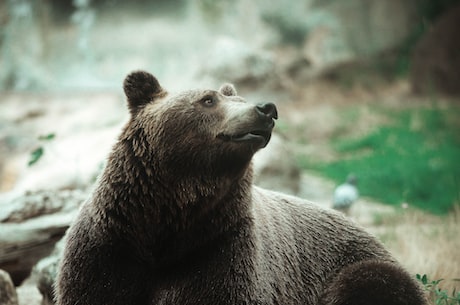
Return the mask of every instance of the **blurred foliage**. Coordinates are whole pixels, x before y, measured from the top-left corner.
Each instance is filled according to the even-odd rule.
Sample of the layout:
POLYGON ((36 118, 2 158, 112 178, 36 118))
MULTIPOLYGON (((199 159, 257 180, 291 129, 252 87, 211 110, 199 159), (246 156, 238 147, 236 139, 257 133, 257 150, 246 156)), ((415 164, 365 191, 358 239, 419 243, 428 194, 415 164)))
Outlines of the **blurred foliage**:
MULTIPOLYGON (((425 291, 429 293, 430 300, 432 301, 432 304, 441 305, 456 305, 460 304, 460 291, 453 290, 452 292, 447 291, 440 288, 439 285, 444 279, 434 280, 429 280, 426 274, 422 275, 418 274, 417 273, 416 278, 424 287, 425 291)), ((460 281, 460 279, 455 279, 455 281, 460 281)))
MULTIPOLYGON (((459 127, 460 108, 456 106, 450 106, 444 109, 437 107, 421 109, 399 110, 375 110, 383 112, 392 123, 377 127, 373 132, 358 139, 344 139, 343 135, 334 137, 331 144, 340 157, 335 161, 317 164, 310 164, 302 159, 302 166, 314 169, 340 183, 351 171, 359 177, 359 187, 361 195, 371 197, 390 204, 397 205, 405 202, 436 214, 445 214, 456 204, 460 203, 460 165, 458 161, 460 154, 460 140, 459 127)), ((348 120, 349 129, 357 120, 348 120)))

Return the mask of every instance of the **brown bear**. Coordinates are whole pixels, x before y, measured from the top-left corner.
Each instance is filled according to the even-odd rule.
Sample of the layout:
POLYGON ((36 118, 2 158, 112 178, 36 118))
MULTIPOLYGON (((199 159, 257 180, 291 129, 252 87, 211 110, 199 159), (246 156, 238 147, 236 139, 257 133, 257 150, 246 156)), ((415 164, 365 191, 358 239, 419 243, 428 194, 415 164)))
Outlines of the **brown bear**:
POLYGON ((232 85, 224 85, 218 90, 193 90, 174 95, 165 91, 151 74, 139 71, 128 75, 124 83, 130 117, 108 159, 107 164, 89 201, 85 203, 69 231, 56 285, 57 301, 59 305, 241 304, 378 304, 425 305, 423 294, 415 281, 395 260, 376 239, 340 214, 294 197, 252 186, 251 159, 256 151, 268 144, 277 114, 276 106, 271 103, 253 105, 238 96, 232 85))

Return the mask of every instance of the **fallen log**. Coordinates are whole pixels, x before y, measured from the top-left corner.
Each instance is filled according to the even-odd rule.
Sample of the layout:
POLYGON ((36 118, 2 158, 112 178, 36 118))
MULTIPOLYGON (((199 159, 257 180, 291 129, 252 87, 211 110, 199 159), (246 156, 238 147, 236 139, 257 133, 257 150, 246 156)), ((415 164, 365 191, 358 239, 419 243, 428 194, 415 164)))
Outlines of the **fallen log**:
POLYGON ((86 196, 84 192, 80 190, 44 191, 24 194, 19 196, 3 196, 0 201, 0 268, 9 273, 15 285, 19 285, 24 279, 28 277, 33 267, 40 259, 49 255, 53 249, 56 242, 62 238, 78 210, 78 206, 83 202, 86 196))
POLYGON ((70 224, 77 211, 42 216, 25 221, 21 223, 4 223, 0 224, 0 268, 8 272, 11 276, 15 285, 18 286, 24 279, 28 277, 33 267, 40 259, 49 255, 52 251, 56 242, 62 238, 70 224))

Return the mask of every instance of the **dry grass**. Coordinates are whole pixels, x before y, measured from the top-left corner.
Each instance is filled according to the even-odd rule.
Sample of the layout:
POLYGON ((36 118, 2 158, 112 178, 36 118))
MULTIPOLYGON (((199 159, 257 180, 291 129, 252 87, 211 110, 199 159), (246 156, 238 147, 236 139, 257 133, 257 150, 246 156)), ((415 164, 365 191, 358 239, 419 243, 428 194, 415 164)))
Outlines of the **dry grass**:
POLYGON ((443 217, 435 216, 411 209, 401 210, 395 213, 380 217, 378 217, 378 223, 372 228, 375 232, 400 262, 413 274, 426 274, 431 280, 444 279, 440 284, 441 289, 446 289, 451 292, 455 289, 456 291, 460 291, 460 206, 459 205, 449 214, 443 217))

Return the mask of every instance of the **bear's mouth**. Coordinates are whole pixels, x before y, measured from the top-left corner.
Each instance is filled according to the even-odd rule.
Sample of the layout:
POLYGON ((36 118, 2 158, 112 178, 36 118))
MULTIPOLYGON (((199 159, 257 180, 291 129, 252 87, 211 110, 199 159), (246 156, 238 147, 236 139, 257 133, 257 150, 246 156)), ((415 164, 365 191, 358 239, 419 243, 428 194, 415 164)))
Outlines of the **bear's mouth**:
POLYGON ((231 134, 220 134, 219 133, 218 138, 224 141, 231 142, 248 142, 258 144, 261 146, 259 147, 265 147, 268 143, 271 137, 272 127, 267 129, 253 130, 245 133, 235 134, 229 135, 231 134))

